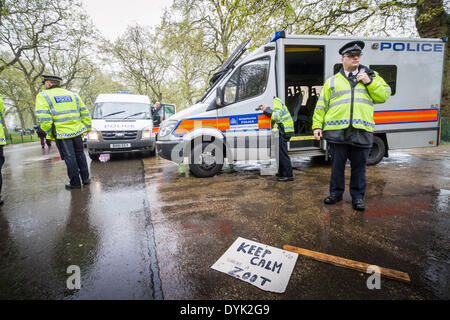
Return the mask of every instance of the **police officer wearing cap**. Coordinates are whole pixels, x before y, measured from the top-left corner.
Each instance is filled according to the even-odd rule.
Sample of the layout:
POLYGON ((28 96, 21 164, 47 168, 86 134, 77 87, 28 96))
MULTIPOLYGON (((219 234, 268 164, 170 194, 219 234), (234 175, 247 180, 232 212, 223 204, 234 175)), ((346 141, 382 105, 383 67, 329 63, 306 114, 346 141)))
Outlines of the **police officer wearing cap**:
POLYGON ((75 93, 60 87, 62 78, 50 75, 43 75, 43 84, 46 88, 36 95, 35 113, 42 130, 46 132, 50 139, 56 139, 56 143, 61 154, 61 158, 65 161, 70 183, 65 185, 66 189, 81 189, 81 182, 85 185, 90 183, 88 167, 83 147, 82 134, 91 130, 91 118, 88 110, 79 96, 75 93))
POLYGON ((294 127, 293 120, 287 107, 283 101, 277 97, 273 97, 273 111, 269 106, 265 105, 260 106, 260 108, 266 116, 270 117, 273 123, 274 123, 272 131, 278 134, 278 174, 277 172, 278 181, 284 182, 293 181, 294 179, 292 166, 290 156, 289 158, 287 143, 294 134, 294 127))
POLYGON ((373 133, 375 125, 373 117, 374 103, 384 103, 390 96, 391 89, 378 73, 359 63, 365 43, 361 41, 352 41, 340 48, 339 53, 341 57, 342 67, 340 71, 325 82, 314 112, 312 128, 316 139, 324 138, 329 144, 332 161, 329 194, 324 200, 324 204, 334 204, 342 200, 345 187, 345 165, 348 158, 351 164, 350 192, 352 199, 352 205, 355 210, 365 211, 364 197, 366 188, 366 167, 367 161, 373 141, 373 133))

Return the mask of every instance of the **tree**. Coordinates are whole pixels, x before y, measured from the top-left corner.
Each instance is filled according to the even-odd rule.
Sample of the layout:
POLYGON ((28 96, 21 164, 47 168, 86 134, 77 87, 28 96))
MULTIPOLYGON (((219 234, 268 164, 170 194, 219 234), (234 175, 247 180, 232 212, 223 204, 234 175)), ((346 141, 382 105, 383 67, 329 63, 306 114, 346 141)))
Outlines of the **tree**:
MULTIPOLYGON (((93 66, 89 56, 94 53, 89 49, 92 47, 95 34, 92 24, 86 16, 81 6, 74 5, 70 8, 70 12, 65 12, 60 15, 63 19, 61 24, 53 26, 53 34, 46 41, 42 40, 40 45, 31 50, 24 51, 13 67, 22 72, 24 81, 28 89, 29 97, 25 105, 28 112, 32 118, 34 123, 37 123, 34 108, 35 97, 42 88, 42 75, 48 73, 57 75, 63 77, 62 87, 71 88, 75 79, 89 76, 93 66)), ((32 28, 29 33, 33 32, 32 28)))
POLYGON ((108 73, 103 73, 99 68, 95 68, 89 76, 83 79, 79 79, 77 82, 80 89, 78 93, 83 99, 83 101, 88 108, 92 111, 95 101, 98 95, 102 93, 114 93, 120 90, 126 90, 128 89, 125 84, 114 79, 113 75, 108 73))
POLYGON ((0 62, 0 74, 6 67, 16 64, 24 52, 37 48, 44 44, 54 43, 58 41, 55 30, 63 24, 72 7, 75 1, 67 0, 1 0, 2 5, 0 9, 0 49, 8 51, 9 55, 2 55, 0 62))
POLYGON ((170 81, 165 86, 166 96, 171 97, 172 101, 165 101, 177 104, 178 110, 180 110, 195 103, 195 101, 203 95, 206 83, 205 81, 208 77, 208 72, 212 69, 204 66, 210 66, 213 60, 210 54, 203 46, 205 39, 205 35, 202 28, 198 28, 192 18, 194 1, 188 1, 177 3, 165 12, 161 25, 157 30, 157 34, 161 34, 162 44, 162 48, 166 57, 170 60, 170 76, 165 78, 170 81), (175 6, 180 20, 173 20, 172 14, 175 6))
POLYGON ((133 84, 139 94, 147 95, 159 101, 163 100, 162 92, 162 88, 169 65, 169 60, 165 57, 161 42, 157 35, 152 34, 150 30, 138 25, 129 26, 125 33, 121 36, 113 43, 106 42, 102 48, 105 52, 110 54, 121 67, 121 77, 128 83, 133 84))
POLYGON ((29 115, 28 109, 31 107, 34 107, 32 103, 33 99, 30 94, 25 81, 24 76, 19 70, 10 67, 5 69, 0 80, 0 91, 2 92, 3 96, 7 98, 10 103, 9 103, 8 113, 12 113, 16 114, 19 119, 21 128, 25 128, 28 127, 27 124, 31 124, 33 121, 29 115))

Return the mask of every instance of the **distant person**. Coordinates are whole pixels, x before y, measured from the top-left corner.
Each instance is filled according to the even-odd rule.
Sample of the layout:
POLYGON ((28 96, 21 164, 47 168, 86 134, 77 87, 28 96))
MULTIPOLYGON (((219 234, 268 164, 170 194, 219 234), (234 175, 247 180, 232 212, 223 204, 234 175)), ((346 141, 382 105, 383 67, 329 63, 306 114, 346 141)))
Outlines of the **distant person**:
POLYGON ((46 89, 37 94, 35 110, 36 116, 43 131, 49 136, 54 139, 67 166, 67 171, 70 183, 65 185, 66 189, 81 189, 81 182, 85 185, 90 184, 89 172, 83 146, 82 134, 87 131, 91 131, 91 118, 88 110, 81 99, 77 94, 60 87, 61 80, 63 79, 57 76, 43 75, 43 84, 46 89))
POLYGON ((283 101, 277 97, 274 97, 273 102, 273 111, 269 106, 265 105, 261 106, 263 113, 269 117, 275 122, 273 129, 273 131, 278 131, 279 135, 279 143, 278 147, 279 151, 278 162, 278 181, 285 182, 294 180, 293 174, 293 170, 290 157, 289 158, 288 152, 287 143, 294 134, 294 127, 293 120, 287 107, 283 101))
POLYGON ((2 121, 4 110, 4 105, 1 93, 0 95, 0 205, 2 205, 4 201, 1 195, 2 187, 2 172, 1 174, 2 167, 5 161, 3 150, 3 146, 6 145, 6 140, 3 126, 2 121))
POLYGON ((36 125, 34 128, 36 129, 37 136, 39 137, 41 141, 41 146, 43 150, 45 147, 45 145, 46 143, 49 149, 51 146, 51 140, 47 138, 47 136, 46 132, 41 129, 40 125, 36 125))
POLYGON ((342 200, 345 187, 345 165, 348 158, 351 163, 350 191, 353 209, 360 211, 365 211, 364 199, 366 187, 366 165, 373 141, 373 133, 375 125, 373 115, 375 103, 383 103, 390 97, 391 91, 389 86, 378 73, 359 63, 365 43, 361 41, 352 41, 340 48, 339 53, 341 57, 342 67, 338 73, 326 80, 314 111, 312 128, 316 139, 323 137, 329 143, 332 162, 331 164, 330 195, 324 199, 324 204, 334 204, 342 200))
POLYGON ((159 126, 161 122, 161 116, 159 115, 159 111, 161 107, 161 105, 159 101, 156 101, 155 104, 155 106, 151 108, 152 115, 152 119, 155 127, 159 127, 159 126))

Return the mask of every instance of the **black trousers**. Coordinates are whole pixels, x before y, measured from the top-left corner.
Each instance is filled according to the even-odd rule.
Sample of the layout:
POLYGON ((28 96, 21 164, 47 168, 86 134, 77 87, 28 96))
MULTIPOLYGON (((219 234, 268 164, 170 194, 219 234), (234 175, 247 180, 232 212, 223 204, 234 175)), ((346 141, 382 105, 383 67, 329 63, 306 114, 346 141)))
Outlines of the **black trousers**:
POLYGON ((290 140, 285 138, 280 134, 279 135, 279 155, 278 168, 278 172, 280 177, 293 177, 293 171, 292 167, 291 160, 288 154, 287 142, 290 140))
POLYGON ((76 137, 67 139, 59 139, 58 142, 60 147, 60 151, 64 161, 66 162, 68 176, 70 180, 70 184, 73 186, 81 186, 80 175, 83 182, 89 179, 89 174, 88 167, 83 147, 83 143, 81 135, 76 137))
POLYGON ((3 145, 1 145, 0 148, 0 194, 1 196, 2 184, 2 175, 1 171, 4 163, 5 161, 3 150, 3 145))
POLYGON ((346 160, 349 159, 351 163, 350 193, 353 200, 364 198, 366 187, 366 166, 368 157, 370 152, 370 148, 361 148, 345 144, 340 144, 330 143, 331 165, 330 195, 341 198, 345 190, 345 168, 346 160))

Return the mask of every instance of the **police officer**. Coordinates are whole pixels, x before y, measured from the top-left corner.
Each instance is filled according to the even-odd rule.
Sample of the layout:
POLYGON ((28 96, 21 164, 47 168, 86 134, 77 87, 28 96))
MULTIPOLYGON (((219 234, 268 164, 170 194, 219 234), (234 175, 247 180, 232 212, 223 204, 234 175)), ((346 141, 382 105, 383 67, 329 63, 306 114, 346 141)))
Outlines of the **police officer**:
POLYGON ((342 67, 340 71, 325 82, 314 112, 312 128, 316 139, 323 136, 329 144, 332 163, 329 196, 324 199, 324 204, 334 204, 342 200, 345 187, 345 165, 347 158, 351 161, 350 193, 352 198, 352 205, 355 210, 365 211, 364 197, 366 188, 366 165, 373 139, 373 133, 375 125, 373 117, 373 104, 378 103, 383 103, 390 97, 391 89, 378 73, 359 63, 365 43, 361 41, 352 41, 340 48, 339 53, 341 57, 342 67))
POLYGON ((279 135, 279 152, 278 171, 277 175, 279 181, 285 182, 294 180, 291 160, 288 154, 287 143, 292 136, 294 132, 293 120, 287 107, 281 99, 277 97, 274 97, 273 102, 273 111, 268 105, 264 105, 260 108, 266 116, 267 115, 274 122, 273 131, 278 131, 279 135))
POLYGON ((4 105, 2 96, 0 93, 0 205, 2 205, 4 201, 1 195, 2 185, 2 172, 1 174, 2 167, 5 161, 3 150, 3 146, 6 145, 6 140, 2 123, 2 121, 4 110, 4 105))
POLYGON ((91 118, 88 110, 79 96, 74 93, 60 87, 62 79, 58 76, 44 75, 43 78, 44 90, 37 94, 36 98, 35 113, 41 127, 52 140, 56 138, 56 143, 63 159, 66 164, 70 183, 65 185, 66 189, 81 189, 81 182, 85 185, 90 183, 88 167, 83 148, 82 134, 91 130, 91 118))

